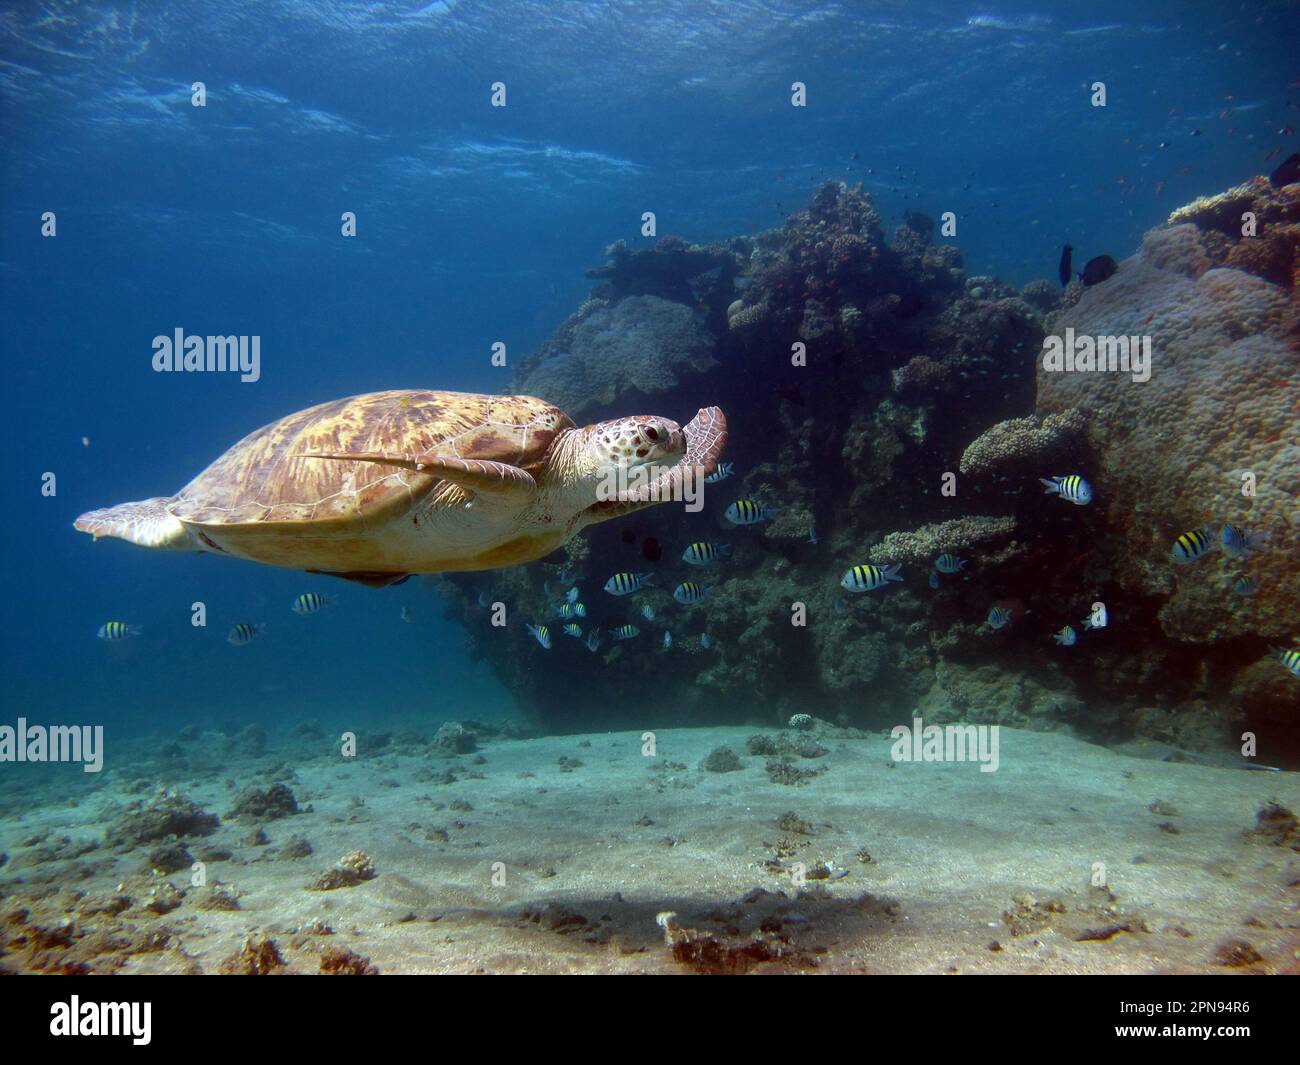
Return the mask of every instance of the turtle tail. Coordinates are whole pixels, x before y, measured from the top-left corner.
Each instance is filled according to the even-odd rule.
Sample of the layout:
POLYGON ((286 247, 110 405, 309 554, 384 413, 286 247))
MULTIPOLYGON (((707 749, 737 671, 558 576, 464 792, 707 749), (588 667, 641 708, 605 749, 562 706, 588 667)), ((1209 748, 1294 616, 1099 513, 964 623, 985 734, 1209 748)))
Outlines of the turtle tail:
POLYGON ((77 518, 74 524, 77 530, 91 534, 95 540, 105 537, 118 538, 140 546, 163 550, 185 550, 193 547, 188 531, 182 523, 168 511, 167 506, 174 502, 174 497, 156 497, 141 501, 124 503, 112 507, 90 511, 77 518))

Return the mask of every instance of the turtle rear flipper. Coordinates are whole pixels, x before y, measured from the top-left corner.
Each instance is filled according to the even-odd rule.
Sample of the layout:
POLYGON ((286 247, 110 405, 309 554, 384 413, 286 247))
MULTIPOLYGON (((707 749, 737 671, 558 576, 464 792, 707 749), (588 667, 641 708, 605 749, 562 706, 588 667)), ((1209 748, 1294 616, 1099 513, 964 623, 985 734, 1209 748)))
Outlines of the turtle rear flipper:
POLYGON ((169 510, 168 506, 176 501, 174 497, 155 497, 147 500, 126 503, 85 513, 78 517, 74 524, 77 530, 91 534, 96 541, 103 537, 118 538, 137 545, 162 550, 191 550, 195 547, 186 528, 169 510))

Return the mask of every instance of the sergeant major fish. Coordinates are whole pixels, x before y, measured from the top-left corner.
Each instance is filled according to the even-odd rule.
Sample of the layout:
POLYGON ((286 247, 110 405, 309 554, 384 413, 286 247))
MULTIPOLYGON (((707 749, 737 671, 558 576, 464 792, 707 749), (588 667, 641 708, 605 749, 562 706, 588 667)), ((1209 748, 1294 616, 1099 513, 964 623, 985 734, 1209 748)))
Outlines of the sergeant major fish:
POLYGON ((610 577, 603 588, 609 594, 620 596, 634 593, 653 583, 654 575, 649 573, 640 573, 620 572, 610 577))
POLYGON ((1258 583, 1254 577, 1246 575, 1238 578, 1233 584, 1232 589, 1233 593, 1240 596, 1253 596, 1258 591, 1258 583))
POLYGON ((746 497, 736 501, 729 505, 724 512, 724 517, 733 524, 740 525, 753 525, 770 519, 780 514, 780 509, 761 505, 746 497))
POLYGON ((989 611, 987 618, 987 622, 992 629, 997 630, 1004 628, 1010 623, 1012 616, 1012 612, 1006 607, 993 606, 989 611))
POLYGON ((332 595, 325 595, 313 592, 307 592, 298 596, 291 605, 291 609, 296 613, 303 616, 317 612, 332 604, 336 601, 336 597, 332 595))
POLYGON ((263 623, 239 623, 233 626, 227 638, 228 642, 235 646, 244 646, 251 642, 266 629, 263 623))
POLYGON ((141 635, 142 631, 141 626, 115 621, 109 621, 101 626, 97 633, 97 638, 108 641, 116 641, 141 635))
POLYGON ((1273 651, 1281 665, 1296 677, 1300 677, 1300 651, 1292 649, 1274 647, 1273 651))
POLYGON ((967 563, 967 560, 961 559, 950 553, 944 553, 939 555, 934 564, 934 569, 943 574, 954 574, 960 572, 967 563))
POLYGON ((1220 544, 1224 552, 1228 557, 1240 559, 1246 557, 1253 551, 1259 550, 1265 543, 1268 537, 1266 533, 1251 533, 1235 525, 1229 524, 1224 524, 1220 532, 1220 544))
POLYGON ((858 564, 846 571, 840 582, 841 586, 849 591, 857 593, 876 590, 891 582, 902 582, 900 563, 882 568, 871 564, 858 564))
POLYGON ((548 627, 544 624, 536 626, 530 624, 526 624, 526 629, 537 641, 543 648, 549 650, 552 646, 548 627))
POLYGON ((732 553, 732 547, 728 544, 714 544, 706 542, 697 542, 689 545, 683 553, 682 559, 689 564, 697 566, 709 565, 717 561, 728 559, 732 553))
POLYGON ((716 484, 730 477, 733 473, 735 463, 727 462, 718 465, 714 472, 705 477, 704 483, 709 484, 716 484))
POLYGON ((1072 646, 1076 644, 1077 640, 1077 635, 1073 627, 1066 625, 1057 633, 1053 635, 1054 641, 1063 646, 1072 646))
POLYGON ((640 634, 640 629, 634 625, 630 624, 625 624, 612 631, 613 638, 620 641, 630 639, 640 634))
POLYGON ((1179 565, 1186 565, 1198 560, 1213 549, 1214 543, 1208 530, 1204 528, 1196 528, 1178 536, 1170 551, 1170 560, 1179 565))
POLYGON ((1083 506, 1091 502, 1093 493, 1091 487, 1085 479, 1076 474, 1053 477, 1049 479, 1038 478, 1045 487, 1046 494, 1053 495, 1059 495, 1063 499, 1076 505, 1083 506))
POLYGON ((700 602, 710 593, 708 588, 692 581, 685 581, 678 585, 673 594, 674 599, 683 605, 700 602))

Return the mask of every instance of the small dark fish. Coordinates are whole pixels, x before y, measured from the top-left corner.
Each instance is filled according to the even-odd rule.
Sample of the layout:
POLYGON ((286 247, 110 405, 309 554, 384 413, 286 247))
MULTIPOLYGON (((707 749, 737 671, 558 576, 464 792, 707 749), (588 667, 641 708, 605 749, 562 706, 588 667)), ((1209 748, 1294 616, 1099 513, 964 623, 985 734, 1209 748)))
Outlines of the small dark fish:
POLYGON ((1059 266, 1059 276, 1060 282, 1063 287, 1068 285, 1072 276, 1072 246, 1068 243, 1064 245, 1061 255, 1059 266))
POLYGON ((637 539, 637 534, 634 529, 625 527, 621 533, 621 539, 624 544, 634 544, 637 539))
POLYGON ((649 537, 642 542, 642 555, 648 561, 659 561, 662 556, 662 547, 657 538, 649 537))
POLYGON ((1083 272, 1079 275, 1082 282, 1085 286, 1091 286, 1102 282, 1114 275, 1117 270, 1117 263, 1110 255, 1101 255, 1090 260, 1085 266, 1083 272))
POLYGON ((228 642, 235 646, 243 646, 248 644, 265 631, 265 625, 260 623, 238 623, 231 630, 227 638, 228 642))
POLYGON ((1270 175, 1269 180, 1274 187, 1280 187, 1290 184, 1300 182, 1300 153, 1293 153, 1276 168, 1270 175))

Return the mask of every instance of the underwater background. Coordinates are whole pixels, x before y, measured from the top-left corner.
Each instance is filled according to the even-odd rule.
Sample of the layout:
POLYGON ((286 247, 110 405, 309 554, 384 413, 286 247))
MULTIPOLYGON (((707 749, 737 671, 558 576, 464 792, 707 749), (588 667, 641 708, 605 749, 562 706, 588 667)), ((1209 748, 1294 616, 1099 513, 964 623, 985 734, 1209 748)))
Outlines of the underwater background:
POLYGON ((146 752, 181 730, 322 728, 432 733, 445 722, 526 720, 537 736, 674 726, 782 726, 794 713, 869 732, 912 718, 998 723, 1110 744, 1149 742, 1187 758, 1234 766, 1242 727, 1259 730, 1270 766, 1300 769, 1300 680, 1269 649, 1296 646, 1296 332, 1297 193, 1261 180, 1298 149, 1300 13, 1293 3, 583 3, 313 3, 18 3, 0 10, 0 295, 7 388, 1 721, 102 722, 109 742, 146 752), (552 558, 510 571, 425 578, 377 591, 299 572, 90 541, 71 525, 84 510, 176 491, 241 436, 289 412, 348 394, 398 388, 540 394, 582 424, 631 413, 686 421, 702 406, 726 410, 735 472, 698 517, 664 506, 594 528, 552 558), (1154 333, 1157 357, 1142 400, 1042 379, 1042 338, 1068 326, 1080 332, 1154 333), (261 377, 152 371, 154 336, 185 333, 260 336, 261 377), (1254 570, 1216 553, 1196 588, 1168 560, 1178 535, 1225 520, 1271 537, 1254 570), (561 635, 554 608, 575 583, 604 634, 635 622, 639 638, 597 649, 561 635), (670 594, 679 581, 704 577, 679 559, 693 540, 734 546, 706 601, 684 608, 670 594), (847 568, 902 564, 904 583, 859 598, 839 585, 847 568), (1038 478, 1085 475, 1098 496, 1088 508, 1043 495, 1038 478), (1258 257, 1236 251, 1240 209, 1276 225, 1258 257), (617 602, 600 589, 618 571, 658 573, 652 592, 617 602), (738 528, 721 511, 740 497, 782 510, 776 521, 738 528), (1057 272, 1067 242, 1075 273, 1105 254, 1121 267, 1095 287, 1057 272), (1183 366, 1185 393, 1161 394, 1161 326, 1183 366), (331 608, 301 617, 289 605, 305 591, 338 596, 331 608), (1259 501, 1233 499, 1239 470, 1260 470, 1259 501), (1205 294, 1202 275, 1227 266, 1250 278, 1205 294), (968 560, 962 572, 926 582, 940 552, 968 560), (1221 386, 1232 393, 1197 420, 1187 404, 1221 386), (505 631, 485 624, 484 599, 511 604, 505 631), (1102 599, 1112 624, 1091 634, 1078 623, 1102 599), (95 638, 113 618, 142 629, 128 640, 95 638), (246 647, 226 641, 236 623, 267 625, 246 647), (1248 571, 1260 584, 1251 604, 1230 589, 1248 571), (789 367, 790 340, 808 343, 809 368, 789 367), (547 651, 523 627, 544 620, 553 632, 547 651), (942 472, 960 473, 956 499, 939 495, 942 472), (789 626, 792 601, 808 604, 808 627, 789 626), (1081 632, 1071 647, 1051 639, 1067 623, 1081 632), (807 107, 791 107, 792 83, 807 83, 807 107), (1107 83, 1106 107, 1089 106, 1095 80, 1107 83), (193 82, 205 83, 206 107, 190 106, 193 82), (491 365, 494 343, 507 345, 508 367, 491 365), (1012 624, 985 624, 1000 603, 1012 624))

